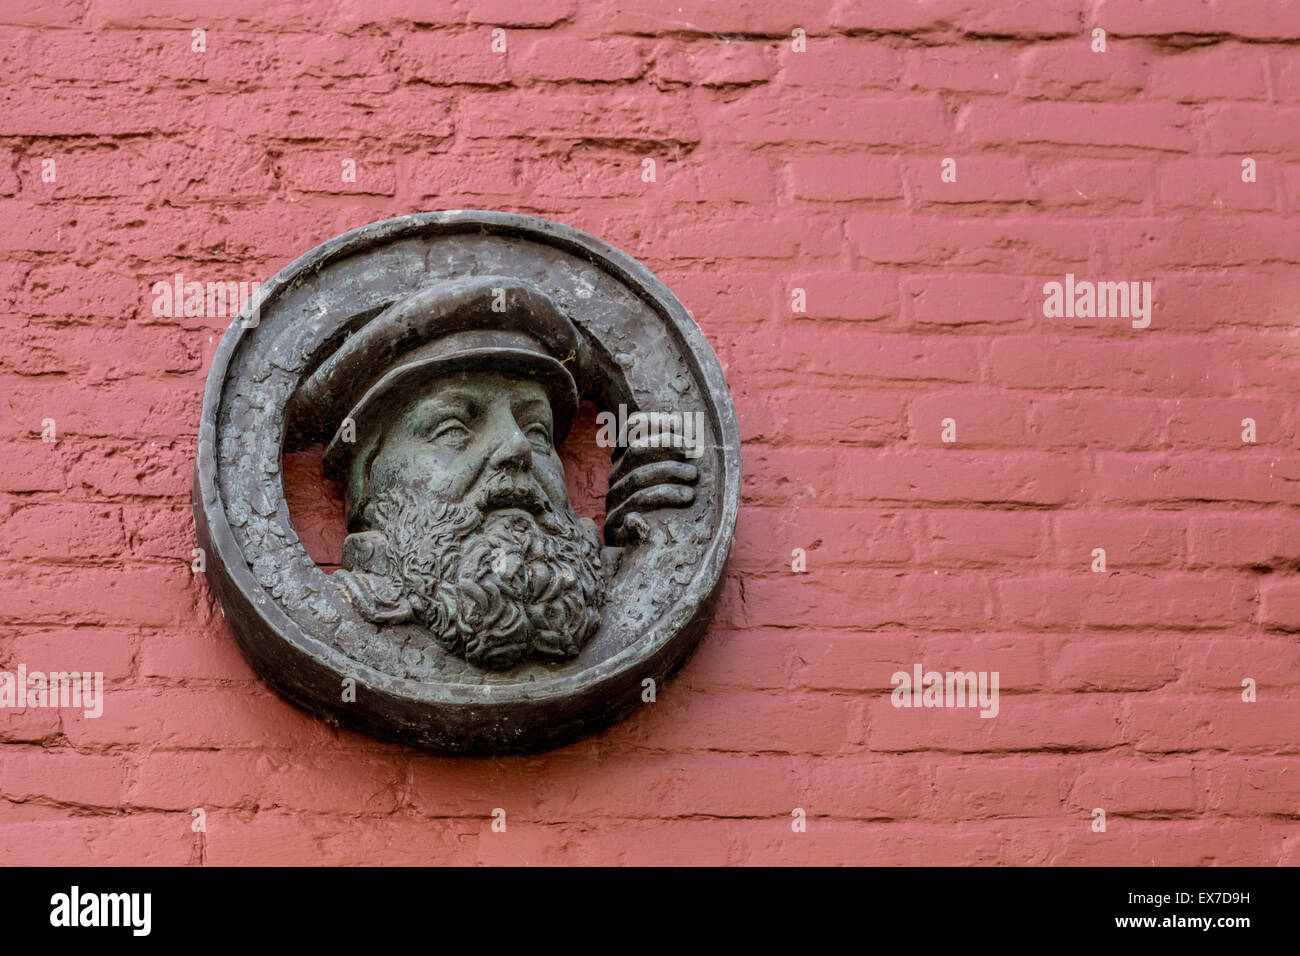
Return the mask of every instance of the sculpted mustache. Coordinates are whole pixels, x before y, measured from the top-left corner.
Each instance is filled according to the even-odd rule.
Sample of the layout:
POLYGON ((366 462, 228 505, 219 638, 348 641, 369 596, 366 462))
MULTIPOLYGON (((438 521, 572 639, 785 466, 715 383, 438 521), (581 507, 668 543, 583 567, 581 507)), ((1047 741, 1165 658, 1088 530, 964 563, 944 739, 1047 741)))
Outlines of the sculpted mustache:
POLYGON ((536 515, 551 508, 537 488, 530 484, 516 483, 505 477, 495 477, 479 488, 469 503, 485 514, 498 507, 516 507, 536 515))
POLYGON ((553 534, 565 530, 554 508, 534 485, 522 483, 516 483, 503 476, 497 476, 489 481, 474 494, 470 503, 482 516, 497 508, 518 508, 529 512, 545 532, 553 534))
POLYGON ((547 509, 547 504, 536 489, 523 485, 496 485, 483 488, 475 497, 474 503, 482 513, 495 508, 517 507, 535 514, 547 509))

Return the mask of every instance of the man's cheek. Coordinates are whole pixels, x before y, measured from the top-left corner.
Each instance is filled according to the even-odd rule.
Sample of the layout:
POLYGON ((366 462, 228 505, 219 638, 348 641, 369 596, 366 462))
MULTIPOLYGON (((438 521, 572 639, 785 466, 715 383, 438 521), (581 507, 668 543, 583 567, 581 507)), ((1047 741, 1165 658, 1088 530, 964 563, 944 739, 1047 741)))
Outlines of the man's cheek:
POLYGON ((563 465, 557 456, 552 454, 541 460, 536 464, 534 471, 539 483, 553 504, 559 509, 568 503, 568 494, 563 465))

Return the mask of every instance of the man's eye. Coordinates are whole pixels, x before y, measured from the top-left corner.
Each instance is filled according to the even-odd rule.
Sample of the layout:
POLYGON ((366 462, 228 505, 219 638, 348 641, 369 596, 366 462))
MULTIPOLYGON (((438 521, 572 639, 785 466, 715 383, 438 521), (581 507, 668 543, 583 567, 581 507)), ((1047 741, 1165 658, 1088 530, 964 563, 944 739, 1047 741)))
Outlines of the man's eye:
POLYGON ((535 446, 544 446, 549 449, 551 442, 550 430, 544 425, 538 423, 527 427, 525 430, 526 435, 535 446))
POLYGON ((453 419, 442 422, 435 427, 429 437, 432 442, 440 446, 462 448, 467 443, 470 436, 469 430, 458 420, 453 419))

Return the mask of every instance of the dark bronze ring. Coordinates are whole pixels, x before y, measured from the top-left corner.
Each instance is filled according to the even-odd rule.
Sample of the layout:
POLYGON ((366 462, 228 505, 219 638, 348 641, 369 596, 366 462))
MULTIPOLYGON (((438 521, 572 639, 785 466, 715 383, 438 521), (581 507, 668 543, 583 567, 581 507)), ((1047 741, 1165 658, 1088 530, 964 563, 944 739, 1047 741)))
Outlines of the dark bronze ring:
POLYGON ((705 631, 718 600, 739 506, 742 454, 735 412, 718 360, 692 317, 661 281, 634 259, 582 231, 538 218, 497 212, 456 211, 403 216, 347 232, 302 256, 267 282, 222 338, 206 381, 196 460, 194 514, 208 580, 243 652, 263 678, 283 695, 331 723, 438 752, 486 754, 541 751, 572 742, 627 715, 682 665, 705 631), (687 445, 647 451, 654 441, 619 435, 628 487, 669 476, 675 484, 639 489, 631 528, 614 529, 607 541, 570 506, 555 452, 583 400, 636 425, 674 420, 663 440, 687 445), (320 444, 325 473, 345 488, 348 530, 339 570, 329 575, 309 557, 291 521, 281 472, 285 452, 320 444))

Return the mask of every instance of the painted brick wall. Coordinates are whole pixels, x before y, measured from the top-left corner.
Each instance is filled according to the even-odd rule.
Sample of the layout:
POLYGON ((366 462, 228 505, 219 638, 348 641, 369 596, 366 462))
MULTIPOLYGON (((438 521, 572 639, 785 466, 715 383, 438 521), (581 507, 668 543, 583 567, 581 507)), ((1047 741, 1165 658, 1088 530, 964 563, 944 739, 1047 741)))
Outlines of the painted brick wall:
MULTIPOLYGON (((40 708, 0 710, 0 862, 11 863, 1222 863, 1300 863, 1300 418, 1294 403, 1300 366, 1300 2, 1105 0, 863 2, 508 0, 230 0, 4 0, 0 23, 0 667, 104 671, 109 686, 102 718, 40 708), (272 694, 244 663, 191 560, 189 485, 204 369, 226 319, 155 317, 151 284, 171 278, 259 281, 340 231, 411 210, 487 207, 546 216, 592 232, 645 261, 683 298, 724 362, 745 438, 745 494, 727 590, 712 630, 683 674, 624 724, 575 747, 529 759, 439 759, 326 727, 272 694), (891 675, 914 667, 1000 673, 1000 713, 893 707, 891 675), (1153 282, 1152 322, 1045 315, 1043 284, 1077 279, 1153 282), (507 832, 489 829, 496 807, 507 810, 507 832)), ((304 534, 327 564, 339 530, 307 457, 289 471, 304 534)), ((589 449, 568 447, 575 486, 598 497, 589 449)))

